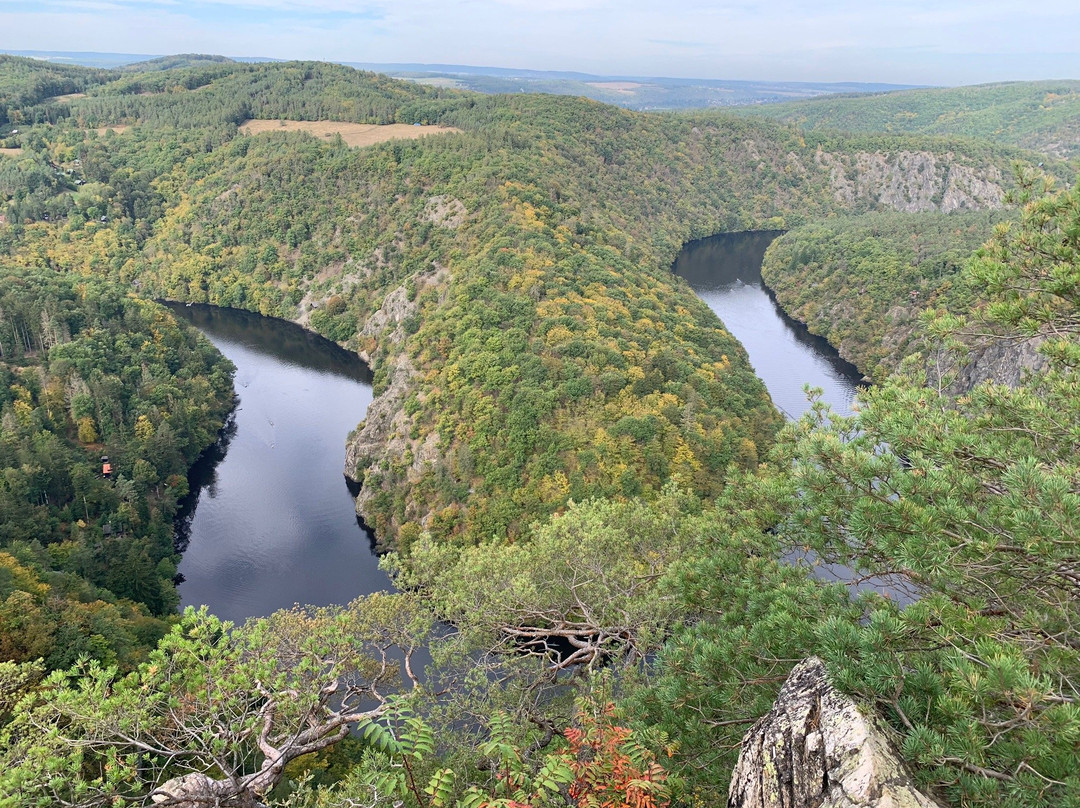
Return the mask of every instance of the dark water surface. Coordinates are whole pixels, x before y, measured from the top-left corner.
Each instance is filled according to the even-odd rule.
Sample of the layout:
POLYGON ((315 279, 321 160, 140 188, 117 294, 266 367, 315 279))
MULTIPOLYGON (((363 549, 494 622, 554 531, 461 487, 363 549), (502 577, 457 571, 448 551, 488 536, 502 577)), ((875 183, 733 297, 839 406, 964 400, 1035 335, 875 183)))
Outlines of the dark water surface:
POLYGON ((673 265, 673 272, 682 277, 719 317, 727 328, 745 347, 755 372, 764 382, 775 404, 790 418, 798 418, 809 406, 803 388, 806 384, 823 389, 823 398, 836 412, 850 413, 854 394, 862 376, 855 367, 841 358, 825 339, 810 334, 804 325, 789 318, 776 304, 763 284, 760 269, 765 250, 781 231, 754 231, 719 235, 686 244, 673 265))
POLYGON ((299 602, 323 605, 347 602, 361 594, 389 588, 387 576, 378 569, 372 539, 355 515, 354 502, 343 475, 346 436, 364 417, 372 396, 370 371, 357 356, 290 323, 241 311, 197 305, 170 305, 173 311, 199 328, 237 368, 234 384, 239 398, 233 421, 217 446, 198 463, 190 475, 192 494, 186 513, 178 528, 178 542, 185 547, 179 569, 185 580, 178 588, 183 606, 207 604, 218 617, 235 621, 266 615, 299 602))
MULTIPOLYGON (((805 384, 823 389, 822 399, 838 412, 849 415, 862 376, 855 367, 841 358, 833 347, 823 338, 810 334, 804 325, 788 317, 775 302, 762 282, 760 270, 765 250, 781 231, 754 231, 719 235, 685 245, 672 270, 685 279, 747 350, 751 364, 764 382, 775 404, 790 418, 798 418, 810 406, 802 389, 805 384)), ((876 591, 903 604, 912 602, 918 595, 905 580, 890 576, 859 579, 854 571, 843 564, 820 564, 813 554, 800 552, 785 557, 788 563, 808 566, 819 579, 847 584, 853 591, 876 591)))

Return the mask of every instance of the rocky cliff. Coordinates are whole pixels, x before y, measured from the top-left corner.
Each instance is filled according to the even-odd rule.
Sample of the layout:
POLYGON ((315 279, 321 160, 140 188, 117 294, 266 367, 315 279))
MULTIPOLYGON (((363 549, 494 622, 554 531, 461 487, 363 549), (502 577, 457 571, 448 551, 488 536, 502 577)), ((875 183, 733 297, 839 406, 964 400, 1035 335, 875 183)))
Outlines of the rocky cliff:
POLYGON ((880 724, 863 714, 855 703, 830 685, 823 662, 815 657, 798 664, 791 672, 771 711, 756 723, 743 738, 742 748, 729 789, 728 808, 940 808, 939 804, 918 790, 880 724))
POLYGON ((978 168, 961 163, 955 154, 936 155, 932 152, 901 150, 892 153, 859 151, 845 154, 830 153, 819 149, 815 156, 816 165, 829 171, 832 190, 836 201, 852 208, 873 206, 905 212, 941 211, 946 213, 963 209, 969 210, 1001 207, 1004 197, 1003 180, 1000 170, 993 166, 978 168))
MULTIPOLYGON (((418 306, 404 285, 387 294, 381 307, 368 318, 360 332, 361 342, 375 347, 358 353, 373 368, 380 361, 386 362, 385 384, 368 408, 365 419, 349 437, 346 447, 345 475, 362 485, 357 498, 357 512, 367 520, 370 516, 367 509, 372 499, 382 488, 383 473, 392 465, 400 466, 408 479, 415 480, 427 464, 437 460, 440 437, 432 431, 421 441, 413 438, 412 417, 405 407, 406 400, 416 389, 417 373, 409 355, 403 348, 407 337, 405 322, 417 314, 418 306)), ((443 291, 451 274, 444 268, 435 265, 431 271, 417 275, 414 280, 419 291, 432 288, 443 291)))

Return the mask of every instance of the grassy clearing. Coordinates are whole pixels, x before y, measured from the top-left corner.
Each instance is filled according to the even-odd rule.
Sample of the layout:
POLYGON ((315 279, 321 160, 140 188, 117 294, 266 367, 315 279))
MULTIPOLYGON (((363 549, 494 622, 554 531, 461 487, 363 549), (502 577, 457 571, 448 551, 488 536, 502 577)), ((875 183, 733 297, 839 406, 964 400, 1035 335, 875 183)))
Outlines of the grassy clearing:
POLYGON ((328 121, 302 121, 248 120, 240 127, 240 131, 249 134, 257 134, 267 132, 280 132, 303 131, 322 138, 331 138, 338 133, 347 145, 356 147, 367 146, 393 139, 412 139, 431 134, 442 134, 461 131, 455 128, 442 126, 397 124, 381 125, 328 121))

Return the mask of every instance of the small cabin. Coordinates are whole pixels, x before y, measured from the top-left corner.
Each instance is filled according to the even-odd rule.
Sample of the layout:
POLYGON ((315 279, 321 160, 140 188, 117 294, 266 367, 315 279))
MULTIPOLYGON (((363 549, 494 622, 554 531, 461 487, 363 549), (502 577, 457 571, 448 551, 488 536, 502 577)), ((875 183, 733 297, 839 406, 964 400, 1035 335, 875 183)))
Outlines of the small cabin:
POLYGON ((112 465, 107 456, 103 456, 101 459, 102 465, 102 474, 103 478, 107 479, 111 479, 112 469, 112 465))

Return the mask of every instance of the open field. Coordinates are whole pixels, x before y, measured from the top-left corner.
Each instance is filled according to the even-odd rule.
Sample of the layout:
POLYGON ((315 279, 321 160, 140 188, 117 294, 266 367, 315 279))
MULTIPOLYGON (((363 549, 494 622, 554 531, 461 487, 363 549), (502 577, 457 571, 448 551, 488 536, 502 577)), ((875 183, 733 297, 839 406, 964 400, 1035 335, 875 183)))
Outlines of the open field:
POLYGON ((609 82, 585 82, 590 86, 598 89, 611 91, 623 94, 633 94, 634 91, 644 86, 642 83, 613 81, 609 82))
POLYGON ((441 126, 397 124, 381 125, 326 121, 303 121, 247 120, 241 126, 239 130, 247 134, 257 134, 267 132, 303 131, 319 137, 330 138, 339 133, 348 146, 366 146, 393 139, 413 139, 426 135, 459 132, 457 128, 441 126))
POLYGON ((94 131, 100 136, 105 136, 106 133, 110 131, 120 134, 126 131, 130 128, 130 125, 124 124, 119 125, 114 125, 96 128, 94 131))
POLYGON ((0 148, 0 156, 17 156, 23 153, 23 149, 20 147, 15 147, 13 148, 0 148))

